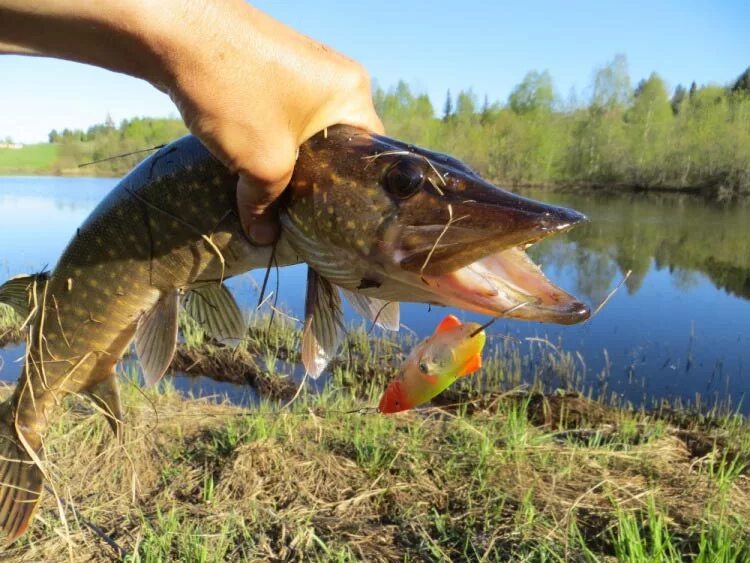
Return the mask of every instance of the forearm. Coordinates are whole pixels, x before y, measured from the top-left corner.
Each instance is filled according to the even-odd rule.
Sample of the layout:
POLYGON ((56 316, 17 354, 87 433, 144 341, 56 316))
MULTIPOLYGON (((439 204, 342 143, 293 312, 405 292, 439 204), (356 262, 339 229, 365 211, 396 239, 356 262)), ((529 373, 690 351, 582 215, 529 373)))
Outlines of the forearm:
POLYGON ((318 131, 339 122, 382 132, 382 126, 372 104, 369 76, 360 64, 298 33, 240 0, 0 0, 0 52, 55 57, 91 64, 144 79, 170 95, 190 130, 224 163, 239 174, 238 207, 253 240, 269 244, 273 239, 259 233, 263 226, 273 226, 268 208, 291 178, 298 146, 318 131))
POLYGON ((169 4, 171 0, 162 3, 156 2, 149 6, 148 2, 139 0, 108 0, 92 2, 72 2, 68 0, 0 0, 0 52, 56 57, 91 64, 158 83, 162 83, 164 71, 164 50, 169 48, 166 39, 153 32, 152 24, 160 18, 161 5, 169 4))
POLYGON ((98 0, 94 2, 63 0, 0 0, 0 53, 46 56, 90 64, 144 79, 163 89, 170 87, 175 75, 185 68, 199 64, 203 50, 209 50, 216 45, 219 37, 225 42, 232 28, 242 29, 243 39, 262 43, 262 33, 269 22, 276 23, 240 0, 98 0))

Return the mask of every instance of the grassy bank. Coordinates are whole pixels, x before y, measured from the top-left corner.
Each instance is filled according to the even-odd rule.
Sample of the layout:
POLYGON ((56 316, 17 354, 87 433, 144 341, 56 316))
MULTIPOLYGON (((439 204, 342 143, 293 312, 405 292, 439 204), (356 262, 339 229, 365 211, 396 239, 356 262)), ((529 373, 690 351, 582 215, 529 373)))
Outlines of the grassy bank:
POLYGON ((238 381, 260 378, 259 389, 268 398, 252 409, 180 396, 168 380, 156 390, 139 389, 133 364, 122 377, 126 421, 125 442, 116 444, 102 415, 81 398, 66 399, 45 443, 55 496, 48 491, 30 532, 4 554, 9 561, 45 560, 208 561, 266 560, 361 561, 736 561, 750 558, 750 427, 742 417, 714 412, 702 415, 666 408, 652 412, 613 407, 570 391, 537 392, 547 387, 581 388, 576 360, 543 342, 523 357, 511 342, 502 341, 487 353, 484 370, 453 388, 432 407, 388 418, 369 410, 412 342, 375 337, 353 328, 328 382, 320 394, 303 393, 289 407, 282 407, 294 386, 285 374, 295 362, 299 336, 294 323, 281 315, 269 330, 268 316, 255 316, 244 345, 234 353, 206 341, 199 328, 184 319, 182 354, 205 373, 238 381), (530 389, 518 386, 522 366, 533 365, 537 384, 530 389))
POLYGON ((394 417, 353 412, 362 402, 347 391, 331 387, 321 395, 302 397, 287 410, 267 403, 251 410, 199 400, 184 400, 169 386, 144 392, 126 384, 127 431, 123 445, 113 442, 103 417, 78 399, 65 403, 65 415, 52 428, 45 445, 60 502, 47 493, 30 533, 6 552, 9 561, 45 560, 108 561, 122 556, 129 561, 316 560, 419 561, 472 560, 593 561, 736 561, 750 558, 750 540, 746 531, 750 516, 750 485, 747 472, 750 432, 741 421, 729 416, 710 429, 693 422, 689 430, 650 420, 648 416, 608 410, 608 422, 590 422, 583 411, 572 429, 562 409, 553 423, 532 423, 539 412, 530 396, 507 394, 476 408, 433 408, 394 417), (709 448, 693 447, 699 436, 709 448))
POLYGON ((54 172, 55 168, 55 164, 58 158, 58 146, 54 144, 48 144, 39 144, 27 145, 19 149, 0 148, 0 175, 24 175, 47 174, 54 172))

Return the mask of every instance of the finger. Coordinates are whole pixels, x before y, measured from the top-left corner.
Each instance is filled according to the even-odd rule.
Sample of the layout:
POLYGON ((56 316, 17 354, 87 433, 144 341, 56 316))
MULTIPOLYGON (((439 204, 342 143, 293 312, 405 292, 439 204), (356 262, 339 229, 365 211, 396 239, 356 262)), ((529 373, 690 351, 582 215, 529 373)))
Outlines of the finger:
POLYGON ((237 193, 237 203, 241 224, 252 243, 262 246, 271 244, 277 240, 280 230, 276 208, 273 204, 289 182, 289 177, 277 183, 262 186, 242 174, 238 180, 237 193))

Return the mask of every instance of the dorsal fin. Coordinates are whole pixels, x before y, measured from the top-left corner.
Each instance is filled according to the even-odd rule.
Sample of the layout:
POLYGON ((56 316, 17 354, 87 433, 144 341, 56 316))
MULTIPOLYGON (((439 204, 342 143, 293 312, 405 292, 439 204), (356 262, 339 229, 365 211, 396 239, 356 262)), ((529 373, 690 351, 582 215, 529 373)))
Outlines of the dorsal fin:
POLYGON ((342 305, 338 290, 326 279, 317 274, 312 268, 308 268, 307 289, 305 308, 305 321, 302 339, 302 362, 307 373, 313 378, 317 378, 335 355, 343 336, 343 316, 342 305))
POLYGON ((158 382, 166 371, 173 357, 176 347, 178 324, 178 307, 179 297, 178 292, 175 290, 168 293, 164 293, 152 309, 144 313, 139 319, 136 331, 136 348, 142 367, 146 386, 150 386, 158 382))
POLYGON ((439 323, 435 330, 435 334, 436 334, 462 326, 462 322, 458 318, 451 314, 449 314, 439 323))
POLYGON ((217 281, 199 285, 190 289, 186 294, 183 300, 183 304, 186 312, 205 330, 208 335, 218 341, 240 340, 245 336, 246 326, 240 309, 228 288, 217 281))

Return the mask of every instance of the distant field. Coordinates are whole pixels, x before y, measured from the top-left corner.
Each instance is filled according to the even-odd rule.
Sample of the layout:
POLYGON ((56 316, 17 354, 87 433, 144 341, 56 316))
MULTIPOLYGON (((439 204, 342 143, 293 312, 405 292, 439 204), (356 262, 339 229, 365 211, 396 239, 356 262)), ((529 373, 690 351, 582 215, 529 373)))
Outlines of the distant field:
POLYGON ((12 149, 0 148, 0 175, 30 173, 45 170, 50 170, 57 158, 57 154, 58 146, 53 144, 43 143, 41 144, 28 145, 20 149, 12 149))

